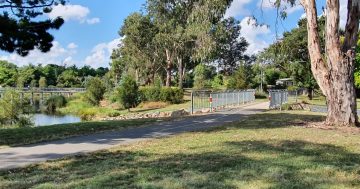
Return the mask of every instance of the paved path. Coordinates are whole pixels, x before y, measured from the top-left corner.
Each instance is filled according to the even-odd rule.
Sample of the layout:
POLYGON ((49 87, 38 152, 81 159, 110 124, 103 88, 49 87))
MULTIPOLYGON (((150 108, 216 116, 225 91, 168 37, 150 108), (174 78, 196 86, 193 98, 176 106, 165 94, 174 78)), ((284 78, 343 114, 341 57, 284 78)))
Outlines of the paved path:
POLYGON ((0 169, 8 169, 20 167, 35 163, 43 162, 47 160, 55 159, 70 155, 95 151, 112 147, 116 145, 125 144, 157 137, 168 136, 184 132, 201 130, 221 125, 225 123, 237 121, 245 116, 262 112, 268 108, 268 103, 260 103, 246 106, 235 110, 218 112, 213 114, 201 116, 185 118, 176 121, 155 123, 148 126, 136 128, 130 128, 125 130, 114 132, 109 132, 85 136, 80 136, 62 140, 42 143, 4 149, 0 150, 0 169))

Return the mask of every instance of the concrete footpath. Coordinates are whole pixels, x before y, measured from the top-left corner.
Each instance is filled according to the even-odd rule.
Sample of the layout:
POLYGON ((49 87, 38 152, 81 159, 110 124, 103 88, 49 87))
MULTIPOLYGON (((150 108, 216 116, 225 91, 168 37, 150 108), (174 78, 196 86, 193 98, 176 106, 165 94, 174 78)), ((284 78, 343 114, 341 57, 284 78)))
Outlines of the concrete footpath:
POLYGON ((128 144, 139 141, 159 137, 169 136, 185 132, 201 130, 207 129, 213 127, 219 126, 223 124, 241 120, 245 116, 262 112, 268 109, 268 102, 263 103, 250 104, 241 108, 224 111, 206 115, 193 117, 188 117, 173 121, 155 123, 144 127, 134 128, 130 128, 120 131, 102 133, 84 136, 74 137, 66 139, 18 147, 0 149, 0 170, 22 167, 31 164, 64 157, 65 156, 96 151, 113 147, 117 145, 128 144))

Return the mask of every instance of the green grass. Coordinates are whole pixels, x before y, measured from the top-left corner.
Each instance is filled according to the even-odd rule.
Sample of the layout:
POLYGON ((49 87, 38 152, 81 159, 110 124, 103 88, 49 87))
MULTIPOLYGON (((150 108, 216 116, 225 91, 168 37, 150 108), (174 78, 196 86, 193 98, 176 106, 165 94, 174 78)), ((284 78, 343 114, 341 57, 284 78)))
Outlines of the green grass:
MULTIPOLYGON (((304 101, 310 104, 315 105, 319 105, 324 106, 326 105, 326 101, 325 97, 319 96, 315 97, 311 100, 309 100, 307 96, 298 96, 298 102, 300 102, 304 101)), ((295 102, 295 97, 290 97, 289 100, 291 102, 295 102)), ((360 108, 360 99, 357 99, 357 107, 360 108)))
POLYGON ((302 127, 303 122, 314 121, 320 121, 324 119, 323 115, 303 112, 271 112, 263 114, 249 116, 246 120, 217 128, 210 131, 187 133, 167 138, 157 139, 88 154, 75 156, 31 166, 26 168, 0 172, 0 188, 232 188, 304 188, 308 189, 315 188, 331 189, 352 188, 360 188, 360 135, 334 130, 326 130, 302 127))
POLYGON ((95 117, 100 118, 109 116, 114 115, 126 115, 136 113, 143 113, 164 112, 173 111, 182 109, 186 109, 186 110, 190 109, 190 102, 187 100, 180 104, 170 104, 163 108, 153 109, 147 109, 136 107, 138 108, 132 108, 131 111, 118 109, 111 107, 97 107, 93 106, 86 102, 82 99, 81 95, 77 95, 77 96, 72 97, 69 101, 66 107, 62 108, 59 109, 59 113, 64 114, 71 114, 76 115, 87 118, 85 117, 88 115, 93 118, 95 117))
POLYGON ((0 129, 0 148, 11 146, 16 146, 20 145, 36 143, 40 142, 66 138, 74 136, 84 135, 106 131, 119 130, 130 127, 136 127, 141 126, 145 124, 154 122, 154 119, 142 119, 140 120, 134 120, 114 121, 92 122, 87 122, 68 124, 38 127, 22 128, 16 128, 0 129))
POLYGON ((60 108, 59 111, 62 114, 72 114, 76 115, 81 116, 84 114, 88 114, 89 113, 95 114, 95 116, 104 117, 105 117, 110 114, 119 113, 120 111, 110 107, 96 107, 84 101, 80 95, 78 95, 73 97, 72 97, 64 108, 60 108))

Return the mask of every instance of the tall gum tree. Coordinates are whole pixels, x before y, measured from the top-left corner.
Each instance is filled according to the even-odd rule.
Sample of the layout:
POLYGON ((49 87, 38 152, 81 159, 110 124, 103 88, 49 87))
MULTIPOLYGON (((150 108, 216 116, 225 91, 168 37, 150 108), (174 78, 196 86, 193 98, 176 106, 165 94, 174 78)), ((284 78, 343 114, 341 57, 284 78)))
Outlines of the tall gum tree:
POLYGON ((318 30, 318 17, 315 0, 299 0, 306 12, 308 35, 308 46, 311 63, 311 69, 316 80, 319 86, 326 97, 328 106, 328 112, 326 122, 327 125, 340 126, 351 126, 358 125, 356 97, 354 82, 355 54, 355 49, 357 44, 358 36, 360 13, 360 0, 348 0, 348 10, 344 41, 342 44, 340 43, 339 24, 339 0, 326 0, 326 4, 325 47, 326 51, 324 55, 321 53, 320 44, 320 38, 318 30))

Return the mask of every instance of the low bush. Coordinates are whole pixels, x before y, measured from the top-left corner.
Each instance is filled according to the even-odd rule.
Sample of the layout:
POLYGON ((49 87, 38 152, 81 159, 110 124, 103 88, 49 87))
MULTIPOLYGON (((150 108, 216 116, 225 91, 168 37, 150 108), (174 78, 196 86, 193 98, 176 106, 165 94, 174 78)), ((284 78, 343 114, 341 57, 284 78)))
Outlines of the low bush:
POLYGON ((46 112, 51 113, 55 113, 58 108, 61 108, 66 106, 67 102, 66 98, 64 96, 60 95, 56 96, 53 96, 47 99, 45 104, 46 108, 46 112))
POLYGON ((16 125, 21 128, 26 127, 30 127, 34 125, 30 116, 23 115, 21 116, 20 116, 18 121, 16 125))
POLYGON ((267 99, 268 97, 267 93, 258 91, 256 91, 255 96, 256 99, 267 99))
POLYGON ((104 95, 104 94, 106 90, 105 86, 103 82, 100 78, 96 77, 89 79, 89 81, 87 81, 86 88, 86 93, 84 97, 85 97, 86 101, 93 105, 98 106, 100 101, 103 99, 104 95))
POLYGON ((139 97, 141 102, 147 102, 151 101, 154 102, 162 100, 160 99, 161 91, 162 91, 161 88, 157 87, 141 87, 139 90, 139 97))
POLYGON ((183 98, 184 94, 183 90, 178 88, 172 88, 166 87, 162 88, 156 87, 142 87, 139 91, 139 97, 141 102, 160 102, 158 101, 174 104, 178 104, 182 102, 183 102, 183 98))
POLYGON ((121 82, 120 86, 118 89, 118 98, 119 102, 123 105, 126 110, 127 108, 129 112, 131 110, 129 109, 135 107, 138 105, 138 101, 139 93, 138 86, 135 80, 132 78, 128 76, 126 76, 121 82))
POLYGON ((84 110, 80 110, 79 113, 80 118, 85 121, 89 121, 93 119, 95 117, 96 113, 97 113, 95 109, 82 109, 84 110))

